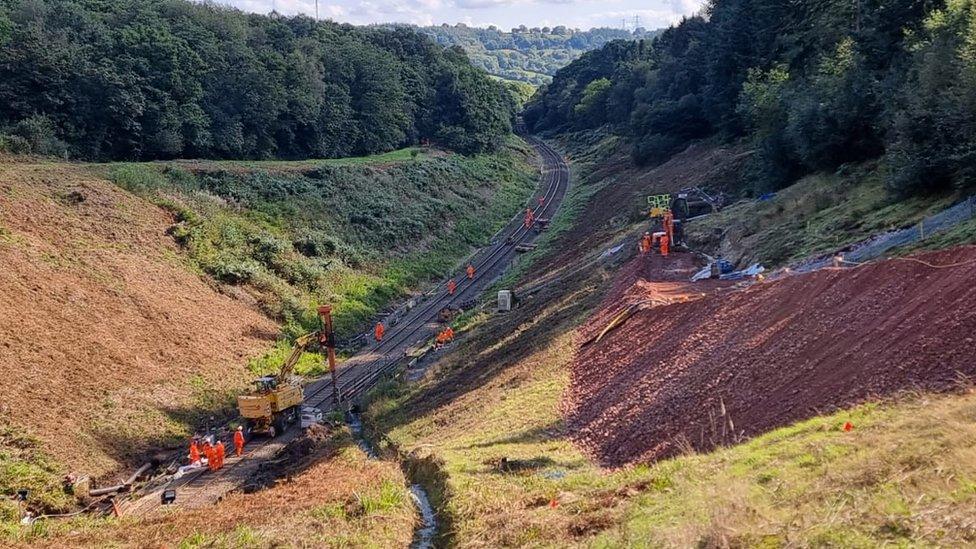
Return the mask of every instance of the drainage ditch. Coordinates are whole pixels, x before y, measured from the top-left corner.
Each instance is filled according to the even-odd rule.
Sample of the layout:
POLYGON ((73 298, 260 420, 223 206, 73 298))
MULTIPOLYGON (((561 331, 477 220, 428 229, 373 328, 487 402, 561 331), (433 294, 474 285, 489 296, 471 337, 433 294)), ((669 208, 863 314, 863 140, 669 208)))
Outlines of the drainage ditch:
MULTIPOLYGON (((401 460, 401 466, 411 483, 409 487, 411 498, 421 518, 419 525, 415 528, 413 541, 411 547, 415 549, 433 549, 439 526, 437 517, 427 492, 423 485, 413 481, 412 475, 408 474, 412 467, 406 466, 401 460)), ((370 459, 379 459, 379 454, 375 447, 365 434, 361 416, 359 409, 354 406, 352 410, 346 413, 346 421, 358 445, 370 459)))

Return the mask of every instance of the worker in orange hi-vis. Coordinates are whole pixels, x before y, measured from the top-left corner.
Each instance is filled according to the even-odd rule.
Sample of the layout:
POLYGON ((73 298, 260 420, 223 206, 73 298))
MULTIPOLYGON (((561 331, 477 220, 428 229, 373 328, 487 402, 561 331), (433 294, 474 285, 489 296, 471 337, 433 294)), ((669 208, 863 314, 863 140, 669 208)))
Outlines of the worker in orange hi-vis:
POLYGON ((448 283, 447 287, 449 295, 454 295, 455 292, 457 288, 457 284, 452 278, 448 283))
POLYGON ((206 456, 208 469, 212 471, 215 470, 216 461, 215 452, 213 447, 208 440, 205 440, 202 447, 203 455, 206 456))
POLYGON ((241 457, 243 453, 243 449, 245 444, 245 440, 242 426, 238 426, 238 427, 234 434, 233 439, 235 449, 235 453, 237 457, 241 457))
POLYGON ((225 447, 223 441, 218 441, 215 447, 215 451, 216 469, 220 470, 219 469, 223 467, 226 452, 225 447))
POLYGON ((660 237, 660 247, 661 255, 665 257, 669 255, 670 240, 669 236, 666 234, 660 237))
POLYGON ((382 341, 383 337, 385 333, 385 326, 381 323, 377 323, 374 332, 374 336, 376 341, 378 342, 382 341))
POLYGON ((674 214, 669 210, 664 213, 663 221, 663 225, 665 233, 670 237, 674 232, 674 214))
POLYGON ((647 255, 652 250, 653 244, 653 240, 652 236, 650 232, 645 232, 640 241, 639 246, 640 251, 642 255, 647 255))
POLYGON ((473 280, 476 271, 473 265, 469 264, 466 269, 467 278, 470 280, 473 280))
POLYGON ((449 326, 444 330, 445 340, 448 342, 453 341, 455 335, 453 329, 449 326))
POLYGON ((524 226, 526 229, 531 228, 534 222, 534 213, 531 208, 527 208, 524 220, 524 226))
POLYGON ((191 464, 196 463, 200 461, 200 450, 198 446, 196 438, 195 438, 190 442, 189 453, 189 459, 191 464))

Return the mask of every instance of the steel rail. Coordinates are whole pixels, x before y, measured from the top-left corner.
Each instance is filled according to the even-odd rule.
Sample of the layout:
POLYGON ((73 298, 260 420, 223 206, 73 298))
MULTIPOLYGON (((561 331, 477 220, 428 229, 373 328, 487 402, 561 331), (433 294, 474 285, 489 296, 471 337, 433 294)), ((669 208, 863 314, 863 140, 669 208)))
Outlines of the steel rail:
MULTIPOLYGON (((486 276, 493 276, 493 269, 522 239, 531 234, 532 229, 520 224, 509 237, 491 247, 476 269, 477 275, 463 287, 459 285, 457 293, 452 296, 441 291, 443 284, 438 285, 424 307, 417 312, 408 315, 403 321, 407 326, 414 325, 410 330, 398 330, 388 338, 363 351, 371 353, 402 344, 415 335, 434 319, 431 313, 452 304, 463 295, 465 291, 478 283, 486 276)), ((546 161, 543 182, 548 184, 542 204, 532 209, 537 216, 548 215, 552 208, 558 208, 559 204, 554 199, 569 182, 567 165, 553 149, 540 140, 530 138, 546 161)), ((349 401, 361 391, 367 388, 399 362, 401 356, 390 359, 382 358, 341 368, 337 373, 337 381, 344 381, 357 370, 365 370, 364 374, 358 376, 350 382, 340 384, 340 401, 349 401)), ((316 400, 324 392, 332 388, 323 377, 309 385, 321 384, 307 395, 306 400, 312 406, 322 407, 333 395, 328 395, 316 400)), ((508 228, 507 224, 498 235, 503 235, 508 228)), ((519 219, 518 214, 509 223, 519 219)))
MULTIPOLYGON (((486 277, 494 276, 494 268, 523 240, 532 233, 532 228, 519 223, 512 232, 511 226, 520 220, 522 214, 518 213, 491 239, 496 242, 471 264, 476 268, 476 276, 470 280, 462 275, 462 283, 458 285, 454 296, 446 293, 446 282, 440 283, 425 294, 424 305, 409 310, 401 322, 404 328, 396 330, 388 337, 358 353, 376 353, 394 349, 408 340, 434 320, 436 312, 452 304, 486 277)), ((539 152, 544 161, 542 183, 547 187, 542 202, 531 209, 537 219, 556 212, 561 201, 554 200, 565 190, 569 182, 569 169, 559 154, 541 140, 531 137, 527 139, 539 152)), ((394 368, 402 357, 382 358, 350 365, 336 372, 341 402, 349 402, 368 389, 381 377, 394 368), (356 372, 360 374, 350 379, 356 372)), ((246 454, 226 466, 215 475, 197 474, 177 488, 194 491, 177 503, 194 502, 204 497, 205 490, 224 478, 247 458, 280 439, 266 439, 249 443, 246 454)), ((306 404, 321 406, 333 397, 329 394, 318 400, 314 400, 332 389, 327 376, 322 376, 307 385, 314 388, 305 397, 306 404)), ((138 516, 147 514, 162 506, 158 500, 149 505, 143 505, 134 514, 138 516)))

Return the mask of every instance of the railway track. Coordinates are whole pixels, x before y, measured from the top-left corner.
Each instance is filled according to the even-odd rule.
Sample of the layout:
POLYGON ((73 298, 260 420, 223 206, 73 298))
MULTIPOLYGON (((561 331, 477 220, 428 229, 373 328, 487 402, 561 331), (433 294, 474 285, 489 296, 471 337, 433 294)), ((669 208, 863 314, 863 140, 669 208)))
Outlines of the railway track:
MULTIPOLYGON (((341 402, 346 403, 353 401, 374 385, 377 380, 395 367, 409 346, 428 340, 437 330, 437 315, 443 308, 473 300, 494 280, 505 272, 516 254, 514 246, 534 240, 536 234, 534 230, 523 227, 521 211, 493 238, 493 243, 472 259, 476 272, 474 279, 469 280, 461 272, 453 277, 459 283, 454 296, 448 294, 446 280, 425 295, 423 300, 407 313, 382 341, 371 345, 343 364, 336 373, 341 402)), ((529 138, 530 143, 535 147, 544 161, 542 179, 544 202, 533 208, 536 219, 551 217, 557 210, 568 187, 569 181, 568 167, 558 153, 539 139, 529 138)), ((306 389, 306 402, 325 411, 335 410, 330 379, 324 377, 311 383, 306 389)))
MULTIPOLYGON (((447 294, 447 278, 426 294, 412 308, 395 312, 398 322, 388 328, 386 337, 380 342, 375 342, 342 364, 336 372, 336 382, 340 397, 338 404, 334 400, 331 378, 327 375, 310 382, 305 389, 305 404, 328 412, 347 407, 394 369, 412 345, 426 341, 440 329, 436 319, 443 308, 473 300, 510 266, 517 253, 515 249, 517 245, 531 242, 537 235, 533 228, 524 228, 521 211, 496 234, 491 244, 475 255, 471 261, 476 270, 474 278, 469 280, 463 273, 452 276, 458 285, 454 295, 447 294)), ((124 515, 144 516, 168 508, 191 508, 214 503, 226 493, 240 486, 257 471, 261 463, 270 459, 283 447, 297 436, 296 428, 274 439, 261 439, 250 441, 242 458, 229 457, 224 468, 217 473, 195 472, 156 488, 123 506, 124 515), (161 506, 159 497, 164 489, 176 489, 177 499, 174 506, 161 506)), ((536 219, 552 217, 559 208, 570 182, 568 165, 556 151, 537 138, 527 137, 527 141, 536 149, 543 161, 541 180, 544 200, 533 208, 536 219)))

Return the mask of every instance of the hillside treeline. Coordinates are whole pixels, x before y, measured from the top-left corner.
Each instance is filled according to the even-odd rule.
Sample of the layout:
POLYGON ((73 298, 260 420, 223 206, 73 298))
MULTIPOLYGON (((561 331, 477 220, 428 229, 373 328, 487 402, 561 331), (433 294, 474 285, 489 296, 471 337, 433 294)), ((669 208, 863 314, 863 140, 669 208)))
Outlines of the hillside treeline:
POLYGON ((551 85, 540 92, 524 113, 527 124, 534 130, 568 131, 609 125, 632 140, 634 158, 640 163, 658 163, 696 139, 746 140, 754 145, 747 182, 753 193, 783 187, 804 173, 834 169, 846 163, 878 159, 888 187, 902 194, 971 185, 976 167, 976 4, 971 0, 859 0, 804 1, 788 3, 765 0, 711 0, 700 16, 687 18, 652 41, 617 41, 586 55, 557 73, 551 85))
POLYGON ((441 48, 426 37, 407 29, 360 28, 307 18, 254 15, 222 7, 177 0, 0 0, 0 147, 12 150, 95 160, 190 158, 272 158, 339 157, 377 153, 428 139, 465 154, 493 149, 510 130, 515 102, 502 86, 471 65, 462 51, 441 48))
POLYGON ((640 28, 633 31, 611 28, 595 28, 584 31, 563 26, 529 28, 522 26, 507 32, 492 26, 487 28, 471 27, 460 23, 452 26, 444 24, 438 26, 424 27, 419 30, 432 37, 436 42, 445 46, 459 46, 467 52, 473 64, 492 74, 508 79, 539 85, 549 82, 552 75, 585 52, 598 48, 615 39, 637 39, 652 36, 660 31, 649 32, 640 28))

